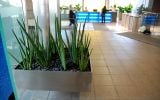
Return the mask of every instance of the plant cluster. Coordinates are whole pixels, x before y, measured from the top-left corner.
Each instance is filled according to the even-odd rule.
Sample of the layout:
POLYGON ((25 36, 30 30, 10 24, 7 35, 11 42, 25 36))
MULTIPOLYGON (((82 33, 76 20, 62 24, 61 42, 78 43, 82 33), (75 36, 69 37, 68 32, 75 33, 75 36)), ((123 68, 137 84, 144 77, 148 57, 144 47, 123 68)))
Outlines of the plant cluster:
POLYGON ((86 69, 88 66, 90 58, 89 59, 91 52, 89 49, 90 44, 91 40, 89 37, 89 35, 86 35, 84 31, 85 27, 85 23, 82 25, 80 24, 79 29, 77 23, 75 24, 73 29, 70 34, 71 34, 71 38, 67 35, 67 31, 65 31, 67 42, 64 41, 62 37, 61 30, 61 21, 57 18, 59 17, 55 17, 55 37, 53 37, 49 27, 49 35, 45 44, 42 38, 41 40, 42 33, 41 29, 38 24, 38 20, 35 20, 35 30, 30 33, 28 33, 24 21, 20 22, 18 19, 18 23, 20 27, 21 33, 21 38, 16 35, 14 31, 13 32, 14 35, 19 45, 20 50, 20 54, 22 58, 22 61, 19 61, 14 55, 10 53, 11 56, 18 62, 21 69, 30 70, 32 70, 34 66, 35 62, 42 68, 40 69, 44 69, 49 67, 52 66, 52 62, 53 62, 57 61, 53 58, 57 58, 60 60, 61 64, 62 70, 67 70, 69 69, 67 65, 67 57, 69 57, 74 64, 74 65, 78 66, 78 70, 82 71, 86 71, 86 69), (81 26, 82 27, 82 31, 81 28, 81 26))
POLYGON ((63 10, 68 10, 70 8, 67 6, 61 6, 60 9, 63 10))
POLYGON ((93 9, 93 12, 97 12, 98 10, 97 9, 93 9))
POLYGON ((81 8, 80 4, 76 4, 78 5, 75 5, 74 9, 77 11, 80 11, 81 9, 81 8))
POLYGON ((125 13, 130 13, 133 7, 130 3, 129 5, 124 7, 120 6, 117 7, 121 13, 127 12, 125 13))
POLYGON ((146 7, 144 7, 143 3, 139 8, 138 6, 137 12, 138 14, 142 14, 144 10, 145 11, 148 11, 148 8, 146 7))
POLYGON ((119 12, 124 13, 124 7, 119 6, 117 7, 119 10, 119 12))
POLYGON ((133 7, 130 3, 129 5, 125 7, 125 12, 130 13, 133 7))
POLYGON ((117 8, 116 4, 115 4, 109 7, 113 8, 117 8))

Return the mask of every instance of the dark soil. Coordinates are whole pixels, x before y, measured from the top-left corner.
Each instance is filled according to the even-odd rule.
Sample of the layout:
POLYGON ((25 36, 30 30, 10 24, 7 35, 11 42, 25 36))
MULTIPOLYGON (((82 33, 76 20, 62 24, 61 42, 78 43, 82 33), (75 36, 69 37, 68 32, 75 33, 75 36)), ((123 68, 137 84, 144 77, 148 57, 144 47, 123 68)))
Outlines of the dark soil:
MULTIPOLYGON (((51 71, 64 71, 62 66, 61 63, 60 59, 59 58, 58 54, 54 54, 53 57, 53 59, 48 67, 44 67, 39 64, 36 60, 33 60, 32 67, 31 65, 31 70, 36 70, 51 71)), ((71 71, 76 72, 80 71, 78 65, 77 65, 71 61, 73 60, 68 56, 70 55, 66 55, 66 64, 67 70, 65 70, 66 71, 71 71)), ((87 71, 85 72, 91 71, 90 61, 89 61, 85 71, 87 71)), ((14 69, 22 69, 20 65, 19 65, 14 69)))

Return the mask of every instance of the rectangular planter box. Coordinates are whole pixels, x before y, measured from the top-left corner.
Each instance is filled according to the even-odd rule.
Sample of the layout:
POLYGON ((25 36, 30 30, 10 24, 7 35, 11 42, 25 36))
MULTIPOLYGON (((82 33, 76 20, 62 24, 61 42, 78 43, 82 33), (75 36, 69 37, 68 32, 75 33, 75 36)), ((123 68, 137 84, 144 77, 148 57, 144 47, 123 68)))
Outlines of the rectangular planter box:
POLYGON ((90 72, 80 72, 62 71, 49 71, 31 70, 20 70, 14 69, 14 75, 17 88, 27 89, 36 90, 42 90, 59 91, 73 92, 90 91, 91 87, 92 73, 90 72))

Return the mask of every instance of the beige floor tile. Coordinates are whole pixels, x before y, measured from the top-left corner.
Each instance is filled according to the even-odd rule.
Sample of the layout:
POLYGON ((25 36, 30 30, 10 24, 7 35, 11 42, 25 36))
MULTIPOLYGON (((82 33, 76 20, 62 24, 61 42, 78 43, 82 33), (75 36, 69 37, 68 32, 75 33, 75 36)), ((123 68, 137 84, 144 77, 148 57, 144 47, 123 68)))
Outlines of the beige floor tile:
POLYGON ((113 85, 112 78, 111 80, 111 75, 93 75, 93 79, 94 85, 95 87, 100 86, 109 85, 113 85))
POLYGON ((118 68, 123 66, 122 63, 118 62, 114 63, 109 63, 111 62, 108 63, 107 61, 107 67, 118 67, 118 68))
POLYGON ((119 59, 105 59, 108 67, 113 67, 120 66, 121 68, 122 64, 119 59))
POLYGON ((92 66, 95 67, 106 67, 106 64, 104 60, 92 60, 91 63, 92 61, 92 66))
POLYGON ((104 60, 104 56, 102 55, 96 56, 92 55, 90 58, 91 62, 93 60, 104 60))
POLYGON ((135 65, 130 65, 132 66, 124 66, 125 71, 129 74, 132 75, 141 75, 146 74, 144 72, 139 66, 135 65))
POLYGON ((142 85, 145 86, 152 86, 153 84, 149 79, 147 75, 145 74, 140 74, 142 75, 138 74, 140 75, 136 74, 138 75, 134 74, 131 74, 133 75, 129 74, 129 76, 136 86, 138 86, 138 87, 142 85))
POLYGON ((101 61, 100 57, 101 58, 105 57, 101 54, 91 54, 91 58, 96 59, 100 59, 101 61))
POLYGON ((140 97, 121 97, 120 100, 159 100, 159 98, 155 97, 146 96, 142 97, 144 96, 140 97))
POLYGON ((126 70, 122 67, 121 66, 117 67, 109 67, 111 66, 108 67, 111 74, 127 74, 126 70))
POLYGON ((116 86, 117 92, 118 90, 118 95, 121 97, 138 97, 139 95, 138 91, 136 87, 137 86, 116 86))
POLYGON ((131 80, 127 74, 122 74, 124 75, 112 75, 113 83, 115 85, 126 86, 130 86, 135 85, 132 80, 131 80))
POLYGON ((139 96, 144 97, 157 97, 155 98, 159 97, 160 99, 160 89, 159 89, 156 87, 152 85, 153 86, 140 85, 138 86, 137 87, 139 94, 139 96))
POLYGON ((93 67, 93 74, 98 74, 102 75, 106 74, 110 74, 108 68, 106 67, 93 67))
MULTIPOLYGON (((99 45, 103 54, 99 56, 103 56, 101 60, 103 59, 109 71, 112 76, 111 77, 112 82, 116 87, 116 91, 118 91, 118 96, 119 94, 120 98, 116 98, 114 99, 127 100, 159 100, 160 80, 159 76, 160 76, 159 71, 160 73, 160 48, 155 47, 135 40, 120 36, 108 31, 104 32, 96 31, 96 35, 91 34, 94 38, 96 36, 95 42, 100 40, 101 39, 103 39, 103 43, 102 40, 101 43, 103 44, 99 45)), ((95 89, 99 86, 108 86, 106 80, 111 80, 104 77, 96 76, 95 81, 94 79, 95 89)), ((95 66, 100 66, 104 68, 98 69, 94 69, 95 74, 96 73, 102 73, 107 71, 102 71, 103 69, 105 70, 104 64, 95 64, 95 66)), ((96 100, 111 100, 104 97, 106 97, 107 96, 102 96, 100 99, 100 97, 96 100)), ((114 24, 110 24, 106 26, 108 27, 114 27, 114 24)), ((116 31, 117 30, 113 28, 112 31, 116 31)), ((103 89, 99 90, 100 91, 103 89)))
POLYGON ((95 89, 96 100, 118 100, 118 95, 114 87, 115 86, 97 86, 95 89))

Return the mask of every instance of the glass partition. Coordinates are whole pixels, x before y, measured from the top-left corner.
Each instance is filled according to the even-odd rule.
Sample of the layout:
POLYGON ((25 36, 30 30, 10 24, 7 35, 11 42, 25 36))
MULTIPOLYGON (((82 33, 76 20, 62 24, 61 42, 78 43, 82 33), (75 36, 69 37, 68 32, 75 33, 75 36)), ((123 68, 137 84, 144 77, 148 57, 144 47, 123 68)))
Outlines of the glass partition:
MULTIPOLYGON (((0 15, 2 19, 2 24, 4 29, 6 45, 7 45, 8 52, 10 52, 20 59, 21 59, 19 55, 19 50, 17 42, 13 34, 12 30, 14 30, 17 36, 21 36, 19 28, 17 21, 17 19, 20 20, 25 19, 23 18, 27 16, 24 16, 24 10, 28 10, 24 8, 27 5, 23 4, 26 1, 24 0, 0 0, 0 15)), ((42 29, 44 30, 46 23, 46 15, 44 7, 44 3, 42 3, 46 0, 29 0, 29 3, 32 2, 33 2, 33 9, 28 9, 31 10, 34 12, 34 16, 39 18, 39 24, 40 24, 42 29)), ((57 8, 60 6, 57 6, 57 0, 48 0, 49 4, 49 13, 48 15, 50 16, 49 19, 51 27, 51 30, 53 34, 54 32, 54 17, 56 13, 57 15, 57 8)), ((17 65, 17 62, 10 56, 9 55, 10 59, 11 65, 17 65)), ((32 23, 28 23, 29 25, 32 23)))
MULTIPOLYGON (((18 58, 19 52, 18 45, 16 41, 12 32, 13 29, 18 36, 20 35, 20 33, 19 28, 17 23, 17 19, 22 20, 23 16, 22 4, 21 0, 0 0, 0 5, 1 3, 0 10, 0 15, 2 19, 2 24, 4 32, 5 39, 8 51, 9 52, 10 52, 17 56, 18 58)), ((17 63, 11 58, 10 57, 11 65, 15 65, 17 63)))
MULTIPOLYGON (((0 22, 2 26, 0 30, 3 30, 3 33, 2 33, 4 37, 3 39, 6 45, 7 49, 6 53, 7 52, 9 52, 13 54, 20 59, 19 52, 18 44, 17 43, 12 32, 13 29, 18 37, 19 35, 20 37, 20 33, 19 28, 17 23, 17 19, 21 20, 23 17, 22 3, 21 0, 0 0, 0 17, 1 21, 0 22)), ((0 73, 4 79, 3 79, 0 87, 2 88, 0 90, 1 94, 0 99, 6 100, 8 99, 2 98, 8 96, 8 93, 11 92, 12 92, 12 88, 10 86, 11 84, 9 78, 6 62, 3 55, 5 55, 1 51, 0 53, 1 61, 4 61, 0 63, 2 70, 0 73), (4 95, 2 94, 5 93, 4 95)), ((11 67, 16 67, 14 66, 13 65, 17 64, 15 60, 10 56, 8 55, 10 63, 12 66, 8 66, 11 67)), ((1 46, 0 48, 2 48, 1 46)))

